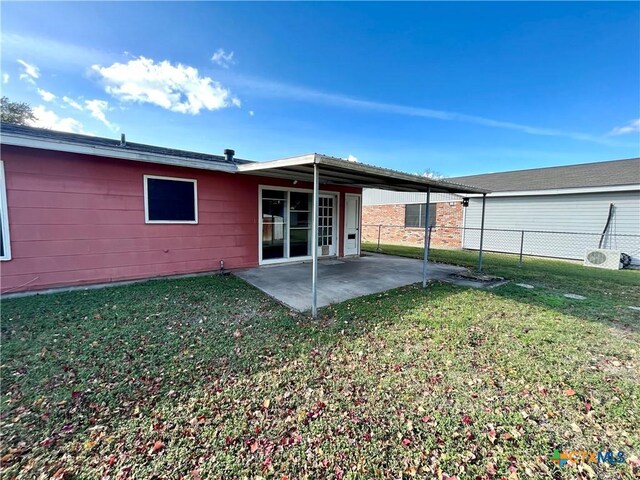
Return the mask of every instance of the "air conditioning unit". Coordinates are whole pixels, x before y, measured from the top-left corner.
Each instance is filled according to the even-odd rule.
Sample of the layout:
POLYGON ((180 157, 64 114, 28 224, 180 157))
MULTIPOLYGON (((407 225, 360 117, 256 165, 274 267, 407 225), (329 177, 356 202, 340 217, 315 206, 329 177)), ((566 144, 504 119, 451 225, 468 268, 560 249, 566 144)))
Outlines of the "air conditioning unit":
POLYGON ((619 251, 607 249, 593 249, 586 251, 584 262, 585 266, 616 270, 621 269, 621 252, 619 251))

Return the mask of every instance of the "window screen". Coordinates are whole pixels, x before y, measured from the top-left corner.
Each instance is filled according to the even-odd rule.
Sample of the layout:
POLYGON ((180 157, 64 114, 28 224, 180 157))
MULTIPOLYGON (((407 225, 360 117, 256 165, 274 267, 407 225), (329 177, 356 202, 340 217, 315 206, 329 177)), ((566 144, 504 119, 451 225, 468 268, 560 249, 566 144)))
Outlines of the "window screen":
MULTIPOLYGON (((426 204, 407 204, 405 207, 405 228, 424 228, 425 224, 426 204)), ((436 204, 429 204, 429 222, 431 227, 435 226, 436 222, 436 204)))
POLYGON ((186 180, 146 177, 147 197, 147 221, 152 222, 156 221, 161 222, 196 222, 196 180, 186 180))

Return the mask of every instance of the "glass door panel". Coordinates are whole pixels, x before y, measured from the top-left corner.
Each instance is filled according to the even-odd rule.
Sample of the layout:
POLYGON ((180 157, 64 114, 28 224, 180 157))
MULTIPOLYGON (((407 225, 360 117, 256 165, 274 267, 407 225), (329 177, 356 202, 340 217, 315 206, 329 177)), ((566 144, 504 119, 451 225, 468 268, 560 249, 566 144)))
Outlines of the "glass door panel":
POLYGON ((336 255, 336 248, 334 240, 334 196, 319 196, 318 237, 318 243, 319 255, 336 255))
MULTIPOLYGON (((274 260, 291 258, 310 257, 312 253, 312 193, 308 192, 270 190, 264 189, 262 193, 262 217, 261 246, 262 260, 274 260)), ((335 196, 324 195, 319 197, 318 213, 318 254, 322 256, 332 256, 337 254, 334 219, 335 211, 335 196)))
POLYGON ((290 192, 290 205, 289 216, 290 220, 289 239, 289 257, 305 257, 311 255, 311 194, 304 192, 290 192))
POLYGON ((280 191, 264 190, 262 200, 262 256, 263 260, 285 258, 286 254, 286 246, 285 242, 286 236, 286 192, 280 191))

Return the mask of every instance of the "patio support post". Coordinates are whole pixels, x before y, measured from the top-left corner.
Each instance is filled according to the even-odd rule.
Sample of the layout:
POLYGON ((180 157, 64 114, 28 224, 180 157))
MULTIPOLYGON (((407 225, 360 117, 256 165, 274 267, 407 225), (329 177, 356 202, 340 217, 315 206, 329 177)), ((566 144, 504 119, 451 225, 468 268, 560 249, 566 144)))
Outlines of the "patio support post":
POLYGON ((312 317, 314 320, 317 316, 317 288, 318 266, 318 222, 319 200, 319 168, 317 163, 313 163, 313 194, 312 217, 312 298, 312 317))
POLYGON ((428 262, 430 227, 430 207, 429 209, 430 201, 430 186, 427 187, 426 210, 425 215, 424 238, 424 243, 423 266, 423 288, 426 288, 427 280, 427 270, 428 262))
POLYGON ((482 202, 481 224, 480 239, 479 247, 478 268, 479 273, 482 271, 483 253, 483 244, 484 230, 485 218, 486 196, 484 192, 482 202))

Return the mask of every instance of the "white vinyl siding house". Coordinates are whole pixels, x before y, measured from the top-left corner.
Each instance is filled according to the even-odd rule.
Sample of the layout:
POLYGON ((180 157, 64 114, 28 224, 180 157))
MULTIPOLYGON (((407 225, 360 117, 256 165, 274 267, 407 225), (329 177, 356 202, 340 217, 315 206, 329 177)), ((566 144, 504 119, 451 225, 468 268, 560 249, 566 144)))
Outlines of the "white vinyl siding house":
MULTIPOLYGON (((586 249, 598 248, 602 232, 608 218, 610 203, 614 204, 612 218, 601 248, 620 250, 632 256, 633 263, 640 263, 640 190, 626 191, 552 195, 536 195, 489 197, 485 225, 484 250, 515 253, 519 251, 522 233, 524 229, 524 254, 583 260, 586 249), (490 229, 505 229, 514 231, 494 231, 490 229), (568 233, 548 233, 544 232, 572 232, 568 233)), ((479 249, 479 231, 481 220, 481 198, 471 198, 469 205, 465 210, 463 248, 479 249)))
MULTIPOLYGON (((524 255, 530 255, 580 260, 584 258, 586 250, 599 247, 602 233, 607 221, 610 205, 613 204, 612 218, 603 239, 602 247, 618 250, 631 256, 633 264, 640 264, 640 158, 630 159, 448 178, 452 182, 464 185, 471 185, 489 190, 486 202, 485 233, 482 247, 487 251, 519 253, 522 242, 524 255)), ((453 227, 463 227, 462 248, 475 250, 479 248, 482 202, 481 195, 469 195, 469 206, 465 208, 461 223, 453 227)), ((363 194, 364 208, 379 209, 381 205, 424 203, 426 194, 365 190, 363 194)))

